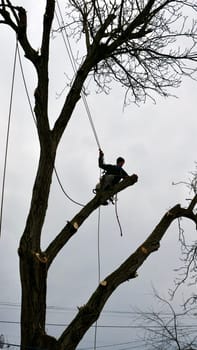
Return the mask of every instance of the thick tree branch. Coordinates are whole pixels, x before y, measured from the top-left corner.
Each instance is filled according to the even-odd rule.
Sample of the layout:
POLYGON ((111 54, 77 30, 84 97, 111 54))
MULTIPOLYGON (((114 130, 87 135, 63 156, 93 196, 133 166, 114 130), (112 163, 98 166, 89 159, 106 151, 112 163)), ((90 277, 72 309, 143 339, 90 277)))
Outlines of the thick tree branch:
POLYGON ((57 146, 65 129, 72 115, 72 113, 77 103, 81 96, 81 92, 85 81, 92 68, 94 65, 95 61, 92 61, 92 58, 88 56, 85 60, 84 62, 79 69, 76 75, 73 83, 67 96, 63 106, 60 114, 54 125, 52 132, 53 140, 57 146))
POLYGON ((27 218, 25 229, 20 241, 20 252, 25 252, 32 249, 39 253, 40 249, 40 242, 42 229, 46 213, 51 182, 52 175, 54 167, 54 159, 55 155, 52 151, 50 145, 47 151, 47 146, 45 151, 41 151, 40 161, 39 162, 37 174, 35 180, 30 208, 27 218))
MULTIPOLYGON (((38 78, 38 83, 37 87, 35 91, 35 113, 37 121, 37 125, 39 138, 41 147, 46 150, 52 146, 52 135, 50 131, 49 121, 48 114, 48 94, 49 74, 48 70, 49 60, 49 54, 50 38, 51 28, 54 16, 55 6, 55 0, 47 0, 46 5, 43 22, 43 28, 41 48, 41 53, 39 61, 36 66, 38 78)), ((57 147, 54 145, 55 149, 57 147)))
MULTIPOLYGON (((49 56, 49 52, 50 32, 54 14, 55 0, 47 0, 43 23, 43 31, 41 51, 41 55, 36 54, 38 58, 35 63, 33 62, 37 72, 38 82, 35 92, 35 107, 34 109, 37 123, 37 127, 40 144, 40 156, 37 174, 34 185, 30 210, 27 219, 26 225, 20 244, 20 251, 27 249, 26 242, 27 238, 29 240, 28 249, 32 249, 36 251, 40 251, 40 239, 42 228, 46 213, 51 182, 53 171, 56 152, 56 145, 53 144, 52 134, 50 130, 48 114, 48 88, 49 76, 48 72, 49 56)), ((24 32, 19 29, 19 38, 21 45, 25 42, 26 34, 26 14, 24 9, 18 8, 20 18, 18 27, 20 27, 20 22, 24 27, 24 32)))
POLYGON ((43 31, 41 49, 41 56, 45 58, 43 59, 48 62, 49 56, 49 47, 51 28, 54 16, 55 6, 55 0, 47 0, 45 12, 44 16, 43 27, 43 31))
POLYGON ((95 197, 86 205, 82 208, 78 214, 70 221, 66 225, 52 242, 46 250, 44 254, 47 259, 48 268, 52 262, 61 249, 76 232, 83 223, 89 216, 92 212, 96 210, 101 204, 115 194, 121 191, 130 186, 134 185, 137 181, 137 175, 133 174, 133 175, 128 177, 115 186, 111 191, 105 191, 97 193, 95 197))
POLYGON ((78 313, 74 319, 58 340, 61 349, 65 349, 70 350, 75 348, 86 332, 90 327, 98 318, 106 302, 116 288, 121 284, 133 278, 137 277, 137 271, 143 264, 150 254, 159 249, 161 240, 172 222, 179 217, 188 217, 197 223, 197 219, 193 217, 191 212, 187 209, 181 208, 179 204, 178 204, 167 212, 146 240, 140 245, 136 251, 129 256, 129 258, 124 261, 122 265, 104 279, 99 285, 86 304, 80 308, 78 313))
POLYGON ((35 91, 35 116, 36 114, 38 133, 39 137, 41 146, 48 147, 51 141, 50 138, 49 128, 48 113, 48 74, 49 52, 50 33, 54 15, 55 4, 55 0, 47 0, 43 23, 43 31, 41 49, 41 55, 32 48, 28 40, 27 35, 27 21, 26 10, 22 7, 17 6, 13 6, 9 0, 7 0, 6 6, 3 0, 0 9, 0 15, 4 18, 4 22, 12 28, 13 28, 16 33, 18 41, 19 41, 25 53, 25 55, 33 64, 37 72, 38 80, 38 85, 35 91))
POLYGON ((33 49, 28 40, 27 35, 27 23, 26 12, 24 8, 23 7, 15 6, 12 5, 11 1, 7 0, 7 4, 6 5, 4 1, 1 2, 0 9, 0 15, 4 20, 0 22, 6 24, 12 28, 15 32, 20 43, 25 53, 26 58, 27 58, 34 64, 35 68, 38 60, 38 53, 33 49), (12 19, 10 14, 13 14, 12 19))
POLYGON ((195 207, 197 203, 197 194, 196 194, 193 199, 192 198, 190 205, 189 203, 188 209, 189 211, 193 211, 193 210, 195 207))

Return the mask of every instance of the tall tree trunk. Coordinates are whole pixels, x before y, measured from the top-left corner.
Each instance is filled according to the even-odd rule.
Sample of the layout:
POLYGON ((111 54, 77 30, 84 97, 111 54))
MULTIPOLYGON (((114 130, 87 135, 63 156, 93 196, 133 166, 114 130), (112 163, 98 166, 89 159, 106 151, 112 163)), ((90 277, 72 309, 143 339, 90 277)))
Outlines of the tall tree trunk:
POLYGON ((31 347, 40 347, 41 339, 45 332, 46 304, 46 291, 47 269, 45 258, 41 256, 41 254, 30 249, 27 242, 27 246, 22 245, 19 250, 20 260, 20 270, 22 290, 21 324, 21 345, 23 349, 31 347))
POLYGON ((48 267, 47 258, 45 254, 41 252, 40 239, 47 208, 54 165, 55 153, 55 149, 48 143, 44 150, 41 150, 40 159, 32 196, 31 204, 24 232, 21 238, 19 249, 18 251, 20 260, 20 273, 22 290, 21 301, 21 345, 23 350, 30 347, 33 347, 49 349, 49 347, 43 346, 43 340, 45 336, 46 304, 47 275, 48 267))

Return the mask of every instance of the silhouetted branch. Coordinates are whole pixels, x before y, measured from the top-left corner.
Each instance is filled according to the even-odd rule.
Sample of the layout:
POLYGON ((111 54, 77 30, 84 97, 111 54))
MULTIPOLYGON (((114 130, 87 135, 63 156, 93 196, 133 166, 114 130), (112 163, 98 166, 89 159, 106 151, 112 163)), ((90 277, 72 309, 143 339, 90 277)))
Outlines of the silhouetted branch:
POLYGON ((192 318, 195 317, 195 308, 191 308, 187 310, 176 312, 172 304, 165 299, 160 296, 155 292, 154 295, 161 305, 157 311, 151 310, 147 312, 140 310, 138 312, 140 324, 143 323, 141 327, 145 332, 145 340, 144 338, 145 345, 145 349, 151 349, 153 348, 159 350, 161 349, 166 350, 170 348, 179 350, 184 349, 191 350, 196 348, 197 344, 197 339, 195 331, 192 327, 192 318), (189 325, 188 324, 188 319, 190 320, 189 325))

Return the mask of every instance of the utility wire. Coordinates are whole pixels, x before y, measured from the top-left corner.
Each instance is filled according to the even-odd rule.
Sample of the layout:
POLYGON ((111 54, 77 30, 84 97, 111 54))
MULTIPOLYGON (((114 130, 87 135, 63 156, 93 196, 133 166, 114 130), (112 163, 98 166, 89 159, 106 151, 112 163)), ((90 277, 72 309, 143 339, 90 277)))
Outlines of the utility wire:
MULTIPOLYGON (((161 326, 159 325, 149 325, 145 324, 133 325, 114 325, 108 324, 106 325, 100 325, 96 326, 99 328, 103 328, 122 329, 145 329, 153 331, 153 330, 157 330, 161 329, 161 326)), ((178 325, 178 329, 183 331, 184 330, 188 332, 190 330, 192 330, 196 332, 197 327, 196 324, 192 325, 193 324, 188 324, 186 325, 178 325)), ((47 321, 46 326, 61 327, 69 326, 69 324, 65 323, 52 323, 48 322, 47 321)), ((0 320, 0 323, 5 324, 13 324, 20 325, 21 323, 20 321, 16 321, 0 320)), ((173 324, 170 328, 172 329, 174 328, 173 324)), ((95 327, 94 325, 89 328, 91 328, 95 327)))
MULTIPOLYGON (((103 310, 103 314, 109 314, 116 315, 114 314, 120 315, 124 315, 129 317, 132 316, 137 316, 141 315, 141 312, 139 311, 133 311, 115 310, 103 310)), ((47 306, 47 311, 76 311, 76 308, 74 307, 64 307, 52 305, 48 305, 50 306, 47 306)), ((21 303, 13 302, 0 301, 0 307, 11 308, 19 308, 21 307, 21 303)), ((171 314, 172 313, 163 311, 164 312, 159 312, 159 315, 162 316, 171 316, 171 314)), ((152 312, 150 311, 146 311, 148 312, 143 311, 143 315, 152 315, 152 312)), ((187 317, 191 318, 191 316, 191 315, 182 313, 184 314, 182 316, 186 318, 187 317)), ((192 316, 195 316, 195 312, 194 314, 192 316)))
MULTIPOLYGON (((138 343, 141 341, 135 340, 130 342, 116 343, 112 344, 104 345, 97 346, 97 348, 107 348, 117 346, 119 346, 131 344, 138 342, 138 343)), ((82 348, 79 348, 79 350, 90 350, 93 348, 91 347, 86 347, 82 348)), ((143 344, 143 341, 142 342, 143 344)))
POLYGON ((15 78, 16 66, 17 51, 18 47, 18 42, 16 38, 16 43, 14 57, 13 70, 12 74, 11 89, 10 100, 9 107, 8 120, 7 127, 6 140, 5 153, 3 169, 3 180, 2 185, 1 200, 0 219, 0 238, 1 236, 2 227, 3 213, 4 200, 5 188, 6 173, 7 167, 8 154, 9 140, 10 130, 11 118, 12 110, 13 94, 15 78))

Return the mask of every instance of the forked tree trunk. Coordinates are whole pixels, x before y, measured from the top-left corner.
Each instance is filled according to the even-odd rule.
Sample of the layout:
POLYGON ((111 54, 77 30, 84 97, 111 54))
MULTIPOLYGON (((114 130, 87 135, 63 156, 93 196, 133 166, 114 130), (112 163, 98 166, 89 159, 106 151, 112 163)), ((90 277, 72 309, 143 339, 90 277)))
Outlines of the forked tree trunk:
POLYGON ((45 333, 46 311, 47 268, 47 263, 46 258, 39 253, 28 249, 25 254, 23 243, 19 248, 20 262, 20 270, 22 290, 21 322, 21 349, 25 350, 31 348, 54 350, 56 349, 57 342, 54 337, 49 336, 45 333))

